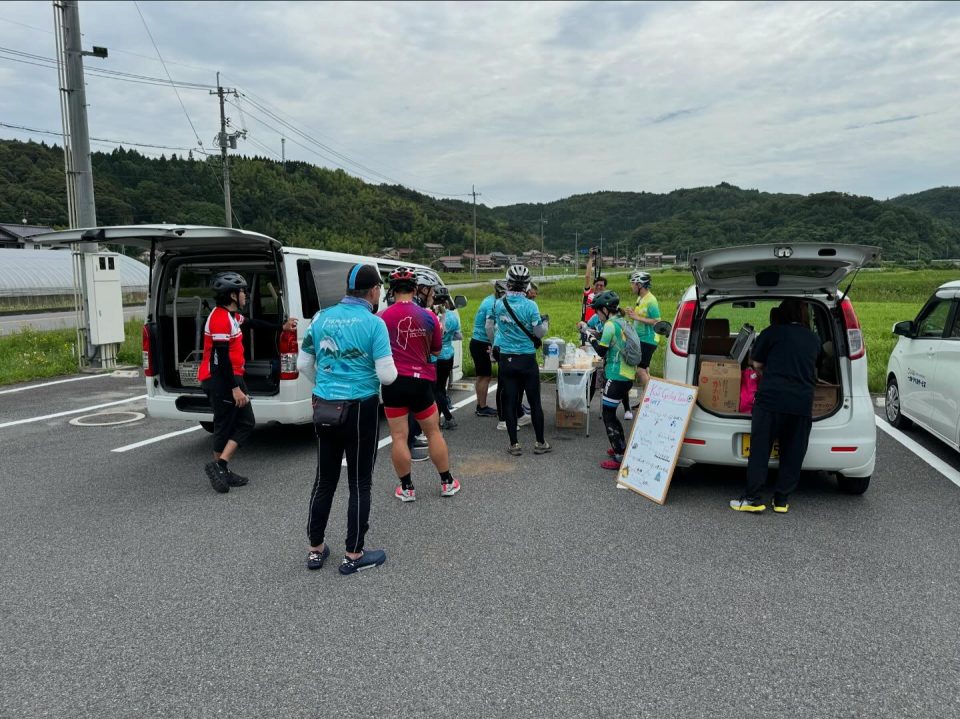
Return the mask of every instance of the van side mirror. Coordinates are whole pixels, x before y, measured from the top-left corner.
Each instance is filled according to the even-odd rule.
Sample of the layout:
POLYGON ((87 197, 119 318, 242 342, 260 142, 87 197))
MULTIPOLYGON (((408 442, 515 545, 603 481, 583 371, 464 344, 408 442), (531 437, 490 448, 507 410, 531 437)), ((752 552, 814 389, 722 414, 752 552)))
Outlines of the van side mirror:
POLYGON ((458 295, 454 297, 454 304, 456 308, 461 309, 467 306, 468 302, 466 297, 462 295, 458 295))
POLYGON ((892 329, 893 334, 909 338, 914 336, 914 329, 913 322, 908 320, 896 323, 892 329))

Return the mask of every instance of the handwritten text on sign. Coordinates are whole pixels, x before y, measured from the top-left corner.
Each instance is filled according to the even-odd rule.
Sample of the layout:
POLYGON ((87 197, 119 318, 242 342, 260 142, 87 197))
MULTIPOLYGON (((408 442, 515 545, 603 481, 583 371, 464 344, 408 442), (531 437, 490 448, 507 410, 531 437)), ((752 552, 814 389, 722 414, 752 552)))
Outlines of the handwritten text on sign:
POLYGON ((696 387, 650 378, 634 424, 617 482, 640 493, 661 504, 665 501, 666 494, 697 394, 696 387))

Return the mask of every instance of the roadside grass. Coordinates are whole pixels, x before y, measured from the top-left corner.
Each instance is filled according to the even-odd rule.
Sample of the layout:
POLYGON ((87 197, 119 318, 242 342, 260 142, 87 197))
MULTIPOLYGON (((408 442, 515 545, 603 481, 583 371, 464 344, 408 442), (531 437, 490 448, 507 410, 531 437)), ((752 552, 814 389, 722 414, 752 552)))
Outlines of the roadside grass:
MULTIPOLYGON (((25 328, 16 332, 0 337, 0 385, 29 381, 74 374, 78 371, 76 352, 76 331, 72 329, 44 331, 25 328)), ((142 323, 136 320, 125 322, 125 338, 118 355, 118 364, 139 366, 141 359, 141 339, 142 323)))

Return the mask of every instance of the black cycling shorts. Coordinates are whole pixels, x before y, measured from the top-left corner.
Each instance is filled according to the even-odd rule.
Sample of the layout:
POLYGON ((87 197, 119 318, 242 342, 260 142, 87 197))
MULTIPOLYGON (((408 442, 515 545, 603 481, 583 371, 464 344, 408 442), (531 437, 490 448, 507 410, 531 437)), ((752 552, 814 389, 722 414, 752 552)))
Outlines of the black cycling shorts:
POLYGON ((489 352, 491 344, 474 339, 471 339, 469 349, 475 368, 475 373, 477 377, 492 377, 492 362, 489 352))
POLYGON ((641 352, 641 360, 638 366, 643 369, 648 369, 654 353, 659 345, 650 343, 640 342, 641 352))
POLYGON ((391 385, 382 385, 382 396, 385 413, 388 419, 405 416, 409 413, 413 413, 414 417, 419 420, 430 416, 436 409, 434 391, 434 383, 430 380, 405 376, 399 376, 391 385))
POLYGON ((602 398, 604 403, 615 407, 618 406, 623 399, 628 397, 633 384, 631 380, 615 380, 607 379, 603 387, 602 398))

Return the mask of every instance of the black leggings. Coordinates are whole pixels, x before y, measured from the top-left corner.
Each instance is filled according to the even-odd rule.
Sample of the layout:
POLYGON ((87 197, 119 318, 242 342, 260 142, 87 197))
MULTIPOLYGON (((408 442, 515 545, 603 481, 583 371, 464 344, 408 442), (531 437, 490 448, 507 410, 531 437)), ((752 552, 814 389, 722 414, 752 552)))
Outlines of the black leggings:
MULTIPOLYGON (((255 426, 255 418, 251 402, 243 407, 237 407, 232 394, 232 388, 218 378, 214 377, 201 383, 202 388, 209 400, 213 410, 213 452, 222 453, 228 441, 233 440, 240 446, 246 443, 255 426)), ((247 395, 247 388, 242 378, 237 376, 238 386, 247 395)))
POLYGON ((437 377, 435 384, 435 393, 439 411, 448 420, 452 418, 452 414, 449 408, 449 400, 447 392, 447 384, 453 369, 454 358, 448 359, 438 359, 436 363, 437 377))
POLYGON ((517 444, 517 416, 521 396, 525 391, 531 410, 532 422, 537 442, 544 443, 544 418, 540 393, 540 376, 535 354, 501 354, 499 364, 499 374, 498 389, 502 385, 503 389, 502 398, 504 406, 502 416, 506 424, 511 444, 517 444))
POLYGON ((342 460, 346 454, 349 494, 347 524, 346 552, 362 552, 370 511, 372 476, 377 454, 379 419, 379 397, 375 396, 351 402, 345 423, 335 427, 315 427, 317 434, 317 467, 314 486, 311 495, 307 529, 310 546, 316 546, 323 543, 331 506, 339 479, 342 460))
POLYGON ((617 455, 623 455, 626 447, 626 440, 623 426, 617 416, 617 410, 619 405, 624 399, 628 400, 632 382, 628 380, 608 380, 605 383, 602 398, 602 417, 607 435, 612 448, 617 455))
POLYGON ((780 455, 779 468, 774 493, 785 499, 797 488, 812 426, 812 417, 773 412, 755 405, 752 411, 750 456, 748 460, 746 496, 751 499, 759 499, 767 480, 770 457, 774 440, 779 442, 780 455))

